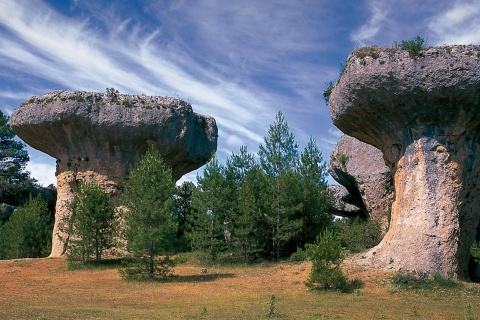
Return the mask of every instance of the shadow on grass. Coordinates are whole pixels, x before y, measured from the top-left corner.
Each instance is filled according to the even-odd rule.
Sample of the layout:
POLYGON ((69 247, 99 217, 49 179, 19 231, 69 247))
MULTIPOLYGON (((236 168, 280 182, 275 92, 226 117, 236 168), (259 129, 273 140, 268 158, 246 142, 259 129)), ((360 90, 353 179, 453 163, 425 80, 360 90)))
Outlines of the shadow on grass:
POLYGON ((122 266, 126 263, 131 261, 125 258, 118 258, 114 259, 107 259, 96 261, 98 260, 93 260, 88 262, 87 264, 83 264, 78 262, 74 262, 68 261, 67 266, 68 270, 98 270, 113 269, 118 268, 122 266))
POLYGON ((223 273, 219 274, 211 274, 191 275, 179 276, 177 275, 160 279, 156 280, 159 282, 168 282, 166 283, 175 282, 191 283, 200 282, 208 282, 215 281, 219 279, 230 278, 235 278, 235 274, 229 273, 223 273))

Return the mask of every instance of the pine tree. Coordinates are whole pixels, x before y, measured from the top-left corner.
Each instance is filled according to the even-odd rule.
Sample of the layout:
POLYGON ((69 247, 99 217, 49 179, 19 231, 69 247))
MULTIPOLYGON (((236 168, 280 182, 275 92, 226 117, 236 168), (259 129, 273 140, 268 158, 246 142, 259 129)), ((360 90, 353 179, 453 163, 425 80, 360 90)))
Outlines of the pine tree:
POLYGON ((262 242, 259 242, 258 234, 261 233, 261 216, 256 204, 256 199, 254 191, 254 179, 253 171, 258 167, 253 154, 249 154, 246 146, 241 146, 239 154, 233 154, 227 159, 226 170, 226 179, 231 193, 228 211, 231 222, 230 226, 232 243, 231 250, 234 255, 244 261, 251 260, 257 256, 262 248, 262 242))
POLYGON ((123 212, 124 226, 123 234, 126 241, 126 249, 134 262, 134 266, 121 271, 122 276, 128 278, 153 279, 170 275, 173 262, 169 257, 173 252, 178 228, 176 206, 174 195, 176 191, 171 168, 167 167, 158 151, 150 148, 139 162, 129 173, 129 177, 124 184, 124 191, 121 198, 123 205, 128 209, 123 212))
POLYGON ((47 256, 51 249, 52 225, 46 202, 40 196, 34 197, 30 196, 29 200, 23 205, 17 208, 7 223, 0 227, 0 259, 26 258, 35 258, 47 256))
POLYGON ((318 289, 326 289, 343 290, 346 286, 347 278, 343 273, 340 266, 346 255, 346 251, 342 247, 339 240, 333 232, 327 229, 319 235, 315 244, 309 244, 306 251, 308 256, 312 262, 312 268, 308 279, 305 283, 308 287, 318 289))
POLYGON ((268 131, 268 137, 263 138, 265 145, 260 144, 259 149, 259 156, 261 167, 270 180, 270 200, 271 209, 267 213, 271 226, 271 237, 273 254, 278 259, 280 258, 283 244, 287 241, 292 233, 287 231, 292 226, 288 226, 288 216, 292 215, 292 210, 297 210, 296 206, 292 207, 288 197, 291 194, 290 175, 296 171, 298 166, 298 146, 293 135, 290 131, 288 125, 282 113, 278 112, 274 123, 270 127, 268 131))
POLYGON ((192 204, 192 198, 195 191, 196 187, 194 183, 190 181, 184 181, 182 184, 176 187, 176 207, 178 218, 178 225, 176 251, 185 251, 192 247, 186 236, 187 232, 191 232, 191 227, 190 223, 195 213, 195 210, 192 204))
POLYGON ((0 109, 0 203, 6 203, 17 206, 25 202, 34 188, 35 180, 29 177, 29 173, 24 170, 29 159, 29 155, 25 149, 25 144, 14 139, 16 135, 11 128, 9 124, 9 119, 0 109))
POLYGON ((77 192, 69 206, 72 213, 70 217, 64 221, 62 229, 68 234, 68 239, 65 239, 67 245, 67 249, 66 253, 69 261, 75 263, 89 264, 92 260, 100 261, 104 252, 113 247, 115 238, 117 234, 116 209, 110 196, 94 181, 82 181, 77 188, 77 192))
POLYGON ((188 235, 191 240, 192 245, 192 249, 202 251, 206 253, 206 259, 212 261, 216 260, 219 253, 223 252, 227 247, 229 240, 229 225, 230 221, 226 215, 229 190, 226 183, 223 166, 219 164, 218 160, 215 156, 207 165, 203 173, 203 177, 197 176, 198 186, 193 195, 193 205, 196 211, 195 217, 192 222, 192 230, 188 235))
POLYGON ((301 154, 299 170, 301 182, 302 208, 300 215, 302 222, 301 234, 299 236, 299 243, 303 244, 308 243, 313 243, 318 235, 319 230, 323 230, 332 226, 333 218, 328 212, 330 205, 330 199, 328 194, 326 178, 327 176, 327 165, 323 158, 322 154, 317 147, 315 139, 311 137, 307 145, 301 154))

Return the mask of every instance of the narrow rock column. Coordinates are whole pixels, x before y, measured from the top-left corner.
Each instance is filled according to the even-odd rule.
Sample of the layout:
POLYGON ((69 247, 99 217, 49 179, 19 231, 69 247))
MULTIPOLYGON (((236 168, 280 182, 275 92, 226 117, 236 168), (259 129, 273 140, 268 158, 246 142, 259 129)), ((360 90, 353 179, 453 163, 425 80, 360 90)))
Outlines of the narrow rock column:
POLYGON ((66 219, 70 217, 71 211, 69 206, 75 195, 76 188, 81 181, 94 181, 106 192, 111 196, 114 203, 118 208, 120 205, 120 189, 122 182, 122 177, 126 177, 127 171, 120 175, 118 169, 124 167, 114 162, 100 164, 95 159, 87 161, 83 158, 72 161, 64 157, 63 159, 57 159, 57 170, 56 174, 57 184, 57 200, 55 212, 55 220, 52 238, 52 244, 51 257, 61 257, 65 252, 65 242, 67 239, 67 235, 64 231, 66 219), (87 162, 97 162, 96 164, 87 162))
MULTIPOLYGON (((433 138, 422 137, 406 147, 405 154, 398 161, 394 179, 397 196, 392 208, 392 213, 390 229, 380 245, 370 252, 373 263, 394 268, 432 273, 437 272, 447 275, 464 274, 466 270, 459 270, 460 240, 460 221, 462 181, 462 169, 457 162, 451 161, 451 154, 433 138)), ((463 226, 463 230, 473 236, 476 230, 475 223, 463 226)))

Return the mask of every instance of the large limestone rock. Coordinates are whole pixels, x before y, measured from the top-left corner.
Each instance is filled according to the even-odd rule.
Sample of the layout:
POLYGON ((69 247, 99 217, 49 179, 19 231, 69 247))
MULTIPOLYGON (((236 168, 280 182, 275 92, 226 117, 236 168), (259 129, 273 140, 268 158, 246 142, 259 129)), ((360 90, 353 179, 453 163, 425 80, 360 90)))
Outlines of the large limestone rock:
POLYGON ((65 249, 61 237, 65 236, 58 227, 62 219, 70 214, 67 204, 73 197, 76 184, 83 179, 93 179, 112 195, 117 204, 122 181, 126 176, 131 166, 137 162, 150 146, 155 147, 162 155, 166 164, 172 168, 174 179, 178 180, 184 174, 198 168, 207 162, 216 149, 217 137, 217 127, 214 118, 194 113, 190 104, 184 101, 172 98, 140 95, 125 95, 109 89, 106 93, 98 93, 75 91, 55 91, 39 97, 33 97, 20 106, 12 115, 10 121, 11 127, 18 136, 32 147, 44 152, 57 159, 57 199, 55 223, 51 256, 61 256, 65 249))
POLYGON ((351 204, 351 197, 348 191, 344 186, 340 185, 329 185, 328 190, 331 200, 331 204, 330 213, 338 216, 352 218, 360 217, 364 217, 364 211, 356 206, 351 204))
POLYGON ((390 212, 393 199, 393 184, 392 175, 389 168, 385 165, 382 152, 376 148, 347 135, 343 135, 330 155, 329 168, 329 175, 348 190, 348 196, 343 196, 344 201, 351 205, 355 206, 361 210, 360 216, 364 218, 368 218, 378 223, 383 234, 387 231, 390 212))
POLYGON ((451 274, 463 278, 468 277, 469 248, 478 235, 480 199, 479 167, 480 155, 479 141, 480 133, 480 46, 453 46, 429 48, 421 51, 421 56, 411 57, 408 52, 398 49, 362 48, 350 54, 344 72, 330 95, 330 111, 334 124, 345 133, 374 146, 382 151, 387 164, 393 173, 396 194, 392 209, 390 228, 381 243, 370 251, 365 260, 375 266, 431 273, 451 274))

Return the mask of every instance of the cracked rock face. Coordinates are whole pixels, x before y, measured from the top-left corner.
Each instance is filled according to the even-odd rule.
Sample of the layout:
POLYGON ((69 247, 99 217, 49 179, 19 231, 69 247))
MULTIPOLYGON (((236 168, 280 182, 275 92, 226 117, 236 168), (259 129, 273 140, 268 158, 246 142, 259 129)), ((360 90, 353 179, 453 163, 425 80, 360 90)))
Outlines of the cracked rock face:
MULTIPOLYGON (((393 189, 393 183, 391 171, 385 164, 382 152, 376 148, 347 135, 343 135, 330 155, 329 168, 330 176, 347 189, 347 194, 343 196, 343 201, 360 209, 359 216, 370 219, 378 224, 383 235, 388 228, 388 221, 394 194, 393 189)), ((350 216, 351 210, 349 210, 342 216, 350 216)))
POLYGON ((343 217, 353 218, 358 217, 363 217, 364 213, 363 210, 354 205, 350 204, 351 200, 351 197, 348 191, 344 186, 340 185, 329 185, 328 189, 331 199, 331 207, 330 209, 332 214, 343 217))
POLYGON ((113 199, 118 203, 122 180, 126 177, 131 166, 137 162, 150 146, 155 147, 162 155, 166 164, 172 168, 174 179, 178 180, 181 176, 202 166, 209 160, 217 145, 217 127, 214 118, 194 113, 190 104, 182 100, 165 97, 138 95, 126 95, 115 92, 97 93, 77 91, 54 91, 38 97, 33 97, 21 105, 12 115, 10 121, 13 130, 23 140, 32 147, 44 152, 57 159, 57 204, 51 256, 61 256, 64 252, 64 245, 60 239, 62 235, 58 225, 62 219, 70 214, 67 204, 73 197, 76 184, 83 179, 93 179, 112 195, 113 199))
POLYGON ((380 149, 394 177, 396 196, 393 204, 390 228, 381 243, 369 252, 365 261, 374 266, 431 273, 452 274, 461 278, 468 278, 469 248, 478 236, 480 197, 479 145, 480 127, 480 46, 452 46, 422 49, 420 56, 410 57, 409 53, 400 49, 361 48, 350 55, 344 72, 330 95, 330 111, 334 124, 345 133, 380 149))

